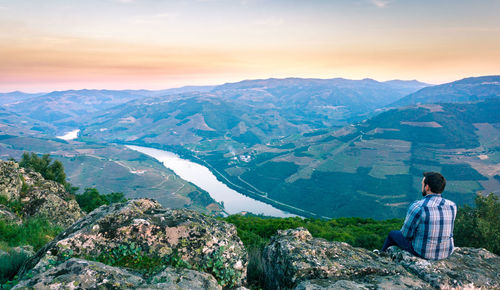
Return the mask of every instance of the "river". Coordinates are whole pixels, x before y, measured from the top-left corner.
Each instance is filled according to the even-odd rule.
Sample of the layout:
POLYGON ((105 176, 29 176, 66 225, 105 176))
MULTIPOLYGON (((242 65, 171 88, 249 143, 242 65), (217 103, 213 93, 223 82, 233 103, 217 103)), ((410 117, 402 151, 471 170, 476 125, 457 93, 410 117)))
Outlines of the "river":
POLYGON ((70 131, 61 136, 57 136, 55 137, 67 141, 75 139, 78 137, 78 132, 79 134, 80 129, 76 129, 71 131, 70 131))
POLYGON ((246 211, 256 214, 263 214, 268 216, 283 217, 297 216, 278 209, 270 205, 246 196, 230 188, 225 184, 218 180, 214 174, 206 167, 197 163, 181 158, 176 154, 162 150, 140 146, 126 145, 127 148, 137 151, 152 157, 163 163, 163 165, 174 172, 183 179, 188 181, 196 185, 209 193, 212 198, 218 202, 223 202, 225 210, 230 214, 234 214, 246 211))

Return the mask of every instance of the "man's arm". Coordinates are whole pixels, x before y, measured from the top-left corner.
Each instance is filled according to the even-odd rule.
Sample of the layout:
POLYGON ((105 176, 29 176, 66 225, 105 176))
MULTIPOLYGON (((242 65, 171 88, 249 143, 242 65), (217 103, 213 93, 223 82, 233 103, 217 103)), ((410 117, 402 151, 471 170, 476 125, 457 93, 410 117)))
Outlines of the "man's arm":
POLYGON ((421 212, 421 208, 419 204, 417 203, 413 203, 410 207, 407 213, 406 218, 402 227, 401 230, 403 236, 408 239, 412 239, 415 235, 416 230, 420 222, 421 212))

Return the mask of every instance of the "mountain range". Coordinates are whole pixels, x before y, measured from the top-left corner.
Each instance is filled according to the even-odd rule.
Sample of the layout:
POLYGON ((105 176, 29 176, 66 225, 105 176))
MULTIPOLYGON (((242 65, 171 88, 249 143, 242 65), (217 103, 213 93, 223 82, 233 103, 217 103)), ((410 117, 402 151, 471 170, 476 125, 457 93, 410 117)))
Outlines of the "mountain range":
POLYGON ((446 103, 469 102, 484 100, 491 98, 496 98, 500 97, 499 92, 500 80, 500 76, 484 76, 480 77, 472 77, 445 84, 424 88, 414 93, 412 93, 398 100, 390 105, 395 107, 418 104, 433 103, 446 103))
MULTIPOLYGON (((447 194, 459 204, 470 203, 478 191, 500 192, 500 154, 500 119, 498 115, 500 94, 500 75, 465 79, 441 85, 433 86, 416 81, 389 81, 333 79, 302 79, 298 78, 251 80, 208 87, 191 87, 160 91, 102 91, 90 90, 55 92, 4 105, 2 112, 31 121, 16 132, 6 133, 13 124, 4 124, 0 132, 13 135, 47 134, 79 128, 78 146, 119 146, 112 143, 142 145, 176 152, 187 158, 202 162, 230 186, 243 193, 289 211, 299 207, 315 216, 329 217, 354 216, 381 218, 402 217, 410 201, 417 199, 422 171, 441 171, 449 180, 447 194), (41 129, 33 133, 35 122, 41 129)), ((69 168, 77 168, 78 158, 64 164, 69 168)), ((40 151, 35 144, 31 151, 40 151)))

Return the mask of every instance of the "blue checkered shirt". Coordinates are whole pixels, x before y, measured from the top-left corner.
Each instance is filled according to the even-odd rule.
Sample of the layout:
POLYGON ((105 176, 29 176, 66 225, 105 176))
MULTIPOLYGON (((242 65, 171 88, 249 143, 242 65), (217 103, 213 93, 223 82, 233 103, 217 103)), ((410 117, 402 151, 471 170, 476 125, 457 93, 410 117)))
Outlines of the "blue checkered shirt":
POLYGON ((456 216, 457 208, 455 204, 451 201, 443 198, 438 194, 431 194, 422 199, 415 202, 410 206, 403 226, 401 230, 404 237, 411 241, 414 251, 425 259, 436 260, 447 258, 452 253, 454 248, 453 233, 454 221, 456 216))

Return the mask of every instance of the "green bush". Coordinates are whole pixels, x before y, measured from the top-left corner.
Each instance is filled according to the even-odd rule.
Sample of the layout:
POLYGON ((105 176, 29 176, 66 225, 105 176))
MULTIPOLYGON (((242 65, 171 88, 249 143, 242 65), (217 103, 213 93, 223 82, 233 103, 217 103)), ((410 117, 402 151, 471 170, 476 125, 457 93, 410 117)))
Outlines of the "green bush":
POLYGON ((19 251, 7 250, 6 254, 0 255, 0 284, 3 284, 12 279, 17 273, 19 269, 25 261, 29 258, 27 253, 23 251, 19 251))
POLYGON ((88 213, 101 206, 102 205, 107 205, 118 202, 123 202, 127 201, 123 193, 119 192, 115 192, 107 194, 100 194, 96 188, 86 188, 84 193, 75 195, 76 200, 82 210, 88 213))
POLYGON ((21 216, 22 208, 23 210, 23 205, 20 201, 16 200, 12 200, 8 201, 6 197, 2 195, 0 195, 0 204, 7 206, 7 207, 19 216, 21 216))
POLYGON ((475 207, 471 207, 466 205, 458 209, 455 225, 454 234, 455 244, 458 246, 462 246, 480 248, 484 248, 500 256, 500 203, 499 198, 492 193, 488 194, 490 195, 484 196, 478 195, 475 200, 475 207))
POLYGON ((24 223, 19 225, 15 223, 5 221, 0 219, 0 243, 4 244, 10 247, 13 247, 25 245, 32 245, 35 251, 36 251, 50 241, 63 230, 61 227, 53 225, 50 222, 43 218, 32 218, 24 221, 24 223))
MULTIPOLYGON (((20 161, 19 162, 20 166, 25 168, 30 169, 39 173, 46 179, 55 181, 65 186, 66 191, 72 194, 76 193, 79 187, 73 187, 70 183, 66 181, 66 176, 63 165, 60 161, 56 160, 53 161, 49 154, 45 154, 40 157, 36 154, 32 152, 30 153, 24 152, 20 161)), ((23 181, 23 191, 25 185, 23 181)))
POLYGON ((270 237, 276 234, 277 230, 294 229, 292 228, 303 227, 309 230, 312 236, 322 238, 331 241, 337 241, 346 242, 354 246, 369 249, 376 249, 381 248, 388 233, 392 230, 401 228, 403 220, 399 219, 393 219, 381 221, 377 221, 369 218, 341 218, 326 220, 310 218, 306 219, 302 219, 297 217, 291 218, 271 218, 249 215, 251 216, 234 215, 224 218, 224 220, 235 225, 238 231, 238 235, 247 248, 253 247, 262 248, 269 242, 270 237))
POLYGON ((64 168, 61 162, 57 160, 54 161, 51 159, 49 154, 45 154, 40 157, 36 154, 32 152, 33 153, 24 152, 20 161, 19 162, 20 167, 28 168, 40 173, 45 179, 52 180, 64 184, 66 183, 66 175, 64 171, 64 168))
POLYGON ((132 242, 127 244, 121 244, 109 251, 101 253, 97 258, 89 257, 85 257, 86 259, 101 262, 108 265, 129 268, 149 276, 157 273, 163 269, 165 263, 163 258, 146 252, 139 246, 132 242))

